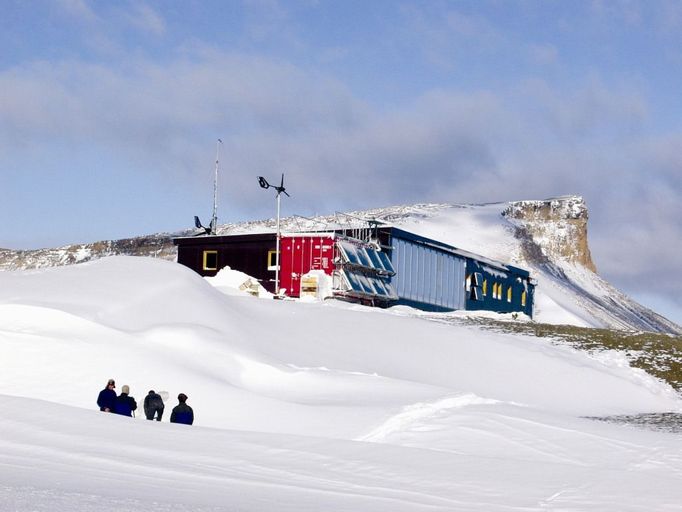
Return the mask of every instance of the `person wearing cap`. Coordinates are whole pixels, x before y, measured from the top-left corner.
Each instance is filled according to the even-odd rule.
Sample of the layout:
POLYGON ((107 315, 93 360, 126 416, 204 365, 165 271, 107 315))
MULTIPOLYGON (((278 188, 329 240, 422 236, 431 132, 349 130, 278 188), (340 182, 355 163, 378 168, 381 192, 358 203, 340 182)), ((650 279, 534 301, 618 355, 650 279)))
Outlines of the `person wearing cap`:
POLYGON ((122 390, 121 394, 117 397, 114 412, 121 415, 132 417, 134 412, 137 408, 137 404, 134 398, 129 395, 129 386, 127 385, 122 386, 122 390))
POLYGON ((97 405, 100 407, 100 411, 107 412, 114 412, 117 397, 115 389, 115 383, 114 379, 109 379, 104 389, 99 393, 97 401, 97 405))
POLYGON ((177 423, 191 425, 193 424, 194 417, 192 408, 186 404, 187 396, 183 393, 179 393, 178 398, 179 404, 173 408, 171 415, 170 422, 173 423, 177 423))
POLYGON ((145 415, 148 420, 152 420, 156 417, 156 421, 161 421, 162 416, 164 411, 164 405, 162 397, 153 390, 150 390, 144 400, 144 409, 145 415))

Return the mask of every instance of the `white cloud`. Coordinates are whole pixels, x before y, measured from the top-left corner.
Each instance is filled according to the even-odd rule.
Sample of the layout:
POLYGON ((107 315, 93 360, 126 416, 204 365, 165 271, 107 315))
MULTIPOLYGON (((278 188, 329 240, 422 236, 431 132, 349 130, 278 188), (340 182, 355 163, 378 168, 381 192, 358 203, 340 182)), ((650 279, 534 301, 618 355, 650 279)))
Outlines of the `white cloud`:
POLYGON ((85 23, 95 23, 99 21, 99 18, 86 0, 57 0, 57 4, 69 15, 78 20, 85 23))
POLYGON ((532 44, 528 46, 528 50, 531 60, 537 64, 544 65, 554 64, 558 62, 559 52, 556 46, 551 44, 532 44))
POLYGON ((143 31, 159 36, 163 35, 166 31, 166 23, 162 16, 154 9, 148 5, 143 3, 134 3, 132 9, 127 15, 129 22, 135 27, 143 31))

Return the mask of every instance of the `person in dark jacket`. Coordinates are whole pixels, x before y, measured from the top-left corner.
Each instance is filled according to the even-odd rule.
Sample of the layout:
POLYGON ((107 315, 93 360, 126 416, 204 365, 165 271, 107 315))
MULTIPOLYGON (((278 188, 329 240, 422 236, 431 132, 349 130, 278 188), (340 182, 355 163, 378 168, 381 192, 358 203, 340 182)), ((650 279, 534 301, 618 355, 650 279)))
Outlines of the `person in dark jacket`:
POLYGON ((107 412, 114 412, 117 397, 115 389, 115 383, 114 379, 109 379, 105 388, 99 393, 97 401, 97 405, 100 407, 100 411, 107 412))
POLYGON ((193 424, 194 417, 192 408, 186 404, 187 396, 183 393, 179 393, 178 398, 179 404, 173 408, 171 415, 170 422, 191 425, 193 424))
POLYGON ((144 400, 144 411, 147 419, 152 420, 156 417, 156 421, 161 421, 164 410, 164 404, 161 396, 154 391, 155 390, 150 390, 148 394, 144 400))
POLYGON ((137 408, 137 404, 134 398, 129 395, 129 385, 123 385, 121 394, 117 397, 114 412, 121 415, 132 417, 134 412, 137 408))

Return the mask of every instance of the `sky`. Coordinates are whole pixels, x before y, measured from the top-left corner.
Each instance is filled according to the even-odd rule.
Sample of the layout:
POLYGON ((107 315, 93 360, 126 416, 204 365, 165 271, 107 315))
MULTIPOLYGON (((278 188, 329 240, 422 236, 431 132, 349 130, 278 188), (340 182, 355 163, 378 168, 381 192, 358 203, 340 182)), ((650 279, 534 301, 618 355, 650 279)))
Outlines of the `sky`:
POLYGON ((682 411, 682 399, 671 385, 627 364, 625 353, 612 350, 589 353, 542 338, 489 330, 456 321, 469 313, 481 318, 482 312, 456 312, 429 318, 410 308, 377 309, 333 300, 309 302, 252 297, 238 287, 247 276, 228 270, 206 280, 184 266, 158 259, 119 256, 68 266, 0 274, 0 493, 1 508, 18 512, 265 511, 414 512, 522 512, 556 510, 615 512, 678 511, 682 495, 682 439, 678 430, 609 423, 584 417, 682 411), (119 392, 127 384, 138 405, 135 419, 98 411, 97 394, 112 377, 119 392), (168 422, 179 392, 185 393, 196 418, 192 427, 168 422), (162 422, 145 420, 142 402, 151 388, 166 398, 162 422))
POLYGON ((590 247, 599 272, 622 290, 678 322, 682 321, 681 275, 678 256, 682 243, 681 169, 682 117, 682 4, 675 1, 431 1, 334 2, 321 0, 89 2, 85 0, 21 1, 1 0, 0 43, 0 248, 27 249, 182 230, 192 226, 195 214, 207 223, 212 211, 215 159, 220 159, 218 213, 219 223, 274 217, 274 194, 258 187, 257 175, 274 182, 284 172, 290 197, 283 201, 283 215, 309 215, 410 203, 476 203, 545 198, 571 194, 584 196, 590 211, 590 247))

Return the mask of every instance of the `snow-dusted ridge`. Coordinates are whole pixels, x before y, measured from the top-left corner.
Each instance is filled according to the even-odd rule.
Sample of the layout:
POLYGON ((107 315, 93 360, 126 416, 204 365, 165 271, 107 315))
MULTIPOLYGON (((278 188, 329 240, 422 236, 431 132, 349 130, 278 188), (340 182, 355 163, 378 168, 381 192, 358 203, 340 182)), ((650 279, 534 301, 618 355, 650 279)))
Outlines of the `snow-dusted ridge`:
MULTIPOLYGON (((316 217, 312 219, 294 216, 282 219, 283 231, 309 231, 351 222, 356 218, 373 218, 450 244, 467 251, 528 269, 537 280, 535 320, 540 322, 682 334, 681 327, 634 301, 600 277, 591 258, 587 238, 588 209, 580 196, 563 196, 557 198, 474 205, 436 204, 421 204, 397 206, 316 217)), ((137 238, 32 251, 16 251, 0 250, 0 269, 18 269, 41 268, 88 261, 101 257, 120 254, 149 256, 171 260, 177 258, 170 233, 137 238)), ((275 219, 219 225, 218 235, 271 231, 275 229, 275 219)), ((175 235, 186 235, 192 232, 182 232, 175 235)))

